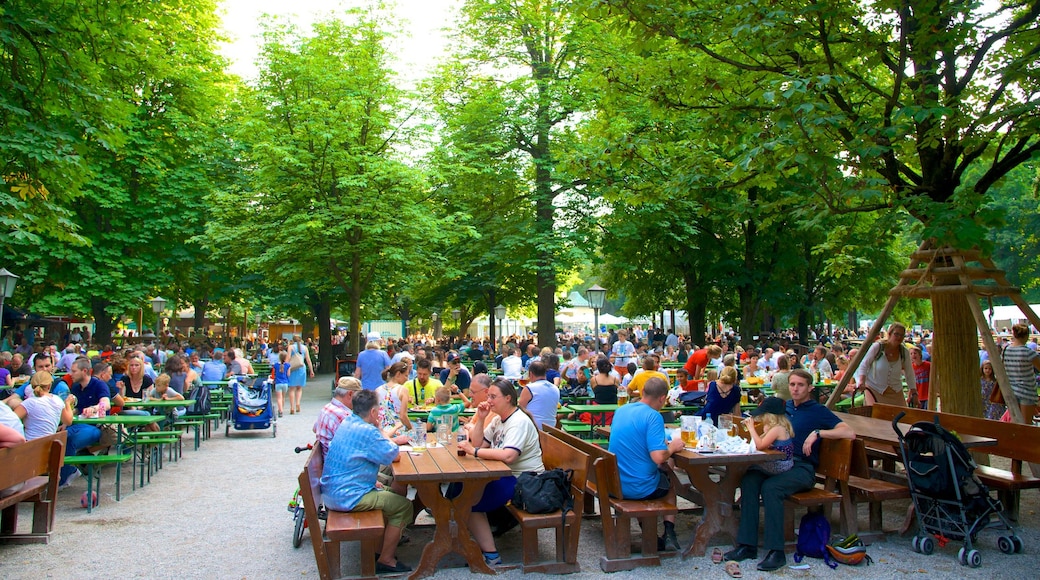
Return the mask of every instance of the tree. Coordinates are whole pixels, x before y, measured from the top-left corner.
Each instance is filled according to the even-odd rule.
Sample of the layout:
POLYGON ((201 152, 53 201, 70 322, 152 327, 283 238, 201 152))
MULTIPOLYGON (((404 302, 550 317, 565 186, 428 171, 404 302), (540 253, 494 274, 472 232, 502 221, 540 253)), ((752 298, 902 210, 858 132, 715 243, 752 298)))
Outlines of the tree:
MULTIPOLYGON (((751 3, 724 7, 702 0, 648 4, 626 0, 606 0, 594 3, 595 14, 637 29, 640 35, 666 39, 687 50, 710 58, 715 68, 739 72, 756 79, 764 91, 754 104, 772 108, 773 129, 762 135, 761 146, 745 153, 747 163, 754 163, 757 154, 783 152, 815 178, 819 204, 834 213, 905 210, 923 223, 922 238, 970 249, 983 238, 986 224, 979 210, 994 183, 1038 152, 1037 77, 1030 72, 1040 48, 1035 39, 1040 3, 977 4, 935 0, 906 2, 897 6, 879 2, 751 3), (976 164, 984 169, 976 180, 965 182, 968 170, 976 164)), ((966 414, 981 412, 974 361, 958 354, 977 349, 976 334, 954 330, 974 327, 970 312, 962 299, 934 299, 933 306, 936 334, 943 336, 933 360, 933 376, 944 376, 943 409, 966 414)))
POLYGON ((237 136, 249 150, 245 160, 250 177, 247 189, 217 194, 213 202, 223 209, 218 220, 210 221, 207 232, 214 247, 248 271, 261 274, 272 284, 289 288, 302 281, 318 316, 322 357, 332 352, 327 321, 333 289, 342 288, 348 303, 352 345, 358 345, 363 298, 380 305, 379 291, 414 271, 416 265, 440 260, 428 251, 432 243, 452 233, 433 204, 419 171, 400 161, 412 135, 404 125, 409 115, 403 93, 394 84, 378 16, 352 11, 342 19, 330 18, 316 22, 309 34, 277 22, 268 23, 262 48, 259 80, 247 106, 246 118, 237 136))
MULTIPOLYGON (((537 326, 540 345, 555 345, 555 297, 559 273, 576 260, 574 229, 560 222, 567 214, 558 207, 566 204, 580 187, 581 179, 567 176, 559 166, 567 148, 569 126, 587 105, 576 85, 585 58, 584 45, 593 33, 586 22, 573 12, 573 3, 563 0, 522 0, 506 3, 489 0, 469 0, 462 7, 461 36, 465 42, 456 58, 459 62, 468 62, 474 72, 493 71, 499 101, 494 110, 493 127, 500 127, 509 134, 509 149, 499 154, 519 151, 530 159, 527 175, 531 186, 519 203, 530 203, 535 214, 534 227, 529 233, 529 243, 536 256, 535 269, 538 319, 537 326)), ((484 83, 489 74, 472 74, 474 82, 484 83)))

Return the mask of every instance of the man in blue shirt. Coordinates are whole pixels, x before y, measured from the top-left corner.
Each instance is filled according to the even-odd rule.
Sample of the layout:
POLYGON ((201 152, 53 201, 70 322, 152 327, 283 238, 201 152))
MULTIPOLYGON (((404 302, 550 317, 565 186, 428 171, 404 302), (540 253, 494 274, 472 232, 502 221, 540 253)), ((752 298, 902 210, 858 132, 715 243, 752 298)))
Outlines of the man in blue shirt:
POLYGON ((442 384, 451 388, 454 393, 456 388, 464 391, 469 389, 471 382, 471 372, 462 365, 460 355, 454 352, 448 354, 447 359, 448 368, 442 370, 439 377, 442 384))
MULTIPOLYGON (((621 406, 614 414, 608 451, 616 455, 623 499, 640 500, 663 499, 672 504, 676 502, 675 492, 671 488, 669 476, 662 470, 670 469, 667 462, 671 455, 684 449, 681 438, 666 439, 663 419, 660 412, 667 402, 668 384, 657 376, 646 381, 643 387, 643 395, 640 401, 621 406)), ((659 538, 658 544, 660 549, 676 551, 680 549, 674 529, 675 516, 664 516, 664 536, 659 538)))
POLYGON ((379 427, 379 398, 374 391, 364 390, 354 394, 352 401, 353 413, 343 420, 332 439, 325 458, 321 487, 323 501, 328 508, 340 511, 365 511, 381 509, 386 522, 382 547, 376 566, 376 573, 408 572, 412 569, 396 559, 396 549, 404 528, 412 519, 413 505, 406 497, 383 489, 376 479, 381 465, 389 465, 397 458, 399 451, 397 444, 387 438, 379 427))
POLYGON ((380 349, 379 343, 375 341, 371 341, 367 343, 365 351, 359 354, 357 358, 356 368, 354 377, 362 381, 362 389, 374 391, 383 384, 382 373, 385 369, 391 365, 391 360, 387 353, 380 349))
POLYGON ((789 374, 789 383, 792 400, 788 401, 786 410, 794 431, 794 466, 787 471, 776 475, 750 469, 741 480, 741 517, 737 537, 737 547, 724 555, 726 560, 740 561, 757 557, 759 506, 765 505, 765 533, 763 545, 769 552, 756 568, 762 571, 774 571, 786 565, 783 524, 784 516, 784 499, 793 494, 810 489, 815 486, 815 469, 819 462, 819 439, 855 439, 855 432, 827 408, 811 399, 813 377, 804 369, 795 369, 789 374))
MULTIPOLYGON (((76 415, 82 414, 89 408, 95 413, 99 405, 104 407, 108 412, 111 408, 109 387, 105 382, 91 375, 92 367, 90 360, 84 356, 73 362, 69 375, 71 395, 76 397, 76 415)), ((74 423, 66 428, 67 433, 66 456, 75 456, 83 449, 95 444, 100 440, 101 434, 98 426, 74 423)), ((61 468, 61 476, 59 482, 59 488, 67 487, 80 471, 74 466, 66 465, 61 468)))
POLYGON ((220 381, 224 378, 227 368, 222 359, 223 358, 219 353, 214 353, 212 358, 203 365, 201 376, 201 381, 220 381))

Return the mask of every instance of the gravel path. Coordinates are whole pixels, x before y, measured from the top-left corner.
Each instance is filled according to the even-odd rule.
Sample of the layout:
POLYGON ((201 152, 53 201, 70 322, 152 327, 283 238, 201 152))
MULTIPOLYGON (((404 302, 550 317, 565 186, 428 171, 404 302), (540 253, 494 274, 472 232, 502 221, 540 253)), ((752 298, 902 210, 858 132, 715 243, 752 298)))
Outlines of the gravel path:
MULTIPOLYGON (((182 460, 167 464, 144 488, 131 491, 129 466, 124 470, 122 502, 114 501, 114 471, 106 469, 100 506, 90 515, 78 505, 86 483, 81 477, 70 488, 59 493, 55 532, 49 545, 0 545, 0 579, 140 577, 145 578, 219 578, 223 579, 318 578, 308 536, 299 550, 291 547, 292 519, 286 508, 306 457, 293 453, 293 448, 313 440, 311 427, 320 407, 329 399, 332 376, 324 375, 311 380, 304 392, 303 414, 285 416, 278 422, 277 437, 271 438, 271 431, 235 432, 226 438, 221 430, 194 452, 187 436, 182 460)), ((909 538, 894 536, 867 549, 876 563, 868 568, 840 567, 832 572, 819 560, 809 560, 810 570, 800 571, 787 568, 772 574, 755 572, 753 562, 744 562, 745 578, 902 578, 909 574, 925 578, 991 578, 995 570, 1011 578, 1036 578, 1040 531, 1036 515, 1040 494, 1030 490, 1023 495, 1021 536, 1025 545, 1025 554, 1007 556, 995 549, 996 532, 983 532, 979 542, 984 562, 980 569, 963 568, 956 561, 957 546, 951 544, 930 557, 911 552, 909 538)), ((721 566, 705 558, 665 559, 661 568, 611 574, 611 578, 663 577, 668 578, 727 578, 721 566)), ((603 553, 601 528, 597 519, 583 522, 579 559, 583 572, 573 577, 602 576, 597 561, 603 553)), ((415 567, 423 545, 432 535, 431 520, 422 514, 418 527, 409 531, 412 541, 399 550, 399 558, 415 567)), ((516 529, 498 541, 506 563, 520 561, 520 534, 516 529)), ((678 529, 681 543, 689 542, 698 516, 687 514, 679 516, 678 529)), ((356 573, 357 544, 346 544, 343 557, 347 573, 356 573)), ((436 578, 470 577, 464 568, 440 568, 436 578)), ((905 512, 906 501, 886 504, 886 513, 894 516, 905 512)), ((543 531, 543 554, 552 548, 555 539, 543 531)), ((515 568, 500 575, 519 578, 522 572, 515 568)), ((460 560, 448 557, 443 564, 457 566, 460 560)), ((860 521, 866 525, 866 507, 860 509, 860 521)), ((26 526, 31 518, 24 511, 20 523, 26 526)))

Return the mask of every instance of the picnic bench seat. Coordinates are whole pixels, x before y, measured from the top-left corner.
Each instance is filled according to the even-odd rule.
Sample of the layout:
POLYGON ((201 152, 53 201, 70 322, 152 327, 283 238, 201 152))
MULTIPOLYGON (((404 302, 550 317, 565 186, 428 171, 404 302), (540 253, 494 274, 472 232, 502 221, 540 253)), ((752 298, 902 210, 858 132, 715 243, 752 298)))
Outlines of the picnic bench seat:
POLYGON ((35 439, 11 448, 0 449, 0 490, 21 486, 0 498, 0 543, 48 543, 53 527, 60 469, 63 464, 67 435, 65 431, 35 439), (19 503, 33 503, 33 520, 31 532, 18 534, 17 528, 19 503))
POLYGON ((340 543, 344 541, 359 541, 361 546, 360 555, 360 578, 375 578, 376 551, 380 546, 384 532, 384 521, 382 510, 351 512, 327 510, 324 534, 319 516, 319 507, 321 499, 320 483, 324 460, 321 445, 315 445, 298 480, 301 497, 304 503, 306 520, 321 580, 330 580, 341 577, 340 543))
POLYGON ((900 412, 906 413, 900 422, 910 424, 921 421, 933 421, 938 415, 941 426, 950 431, 992 438, 997 440, 997 445, 977 448, 972 451, 1011 459, 1010 470, 987 466, 979 466, 976 473, 981 481, 990 488, 996 490, 1009 518, 1017 522, 1021 490, 1040 489, 1040 478, 1028 473, 1023 473, 1023 464, 1028 463, 1040 463, 1040 427, 1015 423, 1009 423, 968 416, 880 404, 871 407, 871 417, 892 421, 900 412))
POLYGON ((660 566, 660 556, 657 544, 657 524, 658 518, 679 513, 676 504, 663 499, 653 500, 624 500, 622 497, 616 456, 608 451, 556 428, 543 425, 544 431, 587 454, 592 462, 591 472, 595 472, 595 481, 586 481, 586 502, 591 492, 598 499, 603 530, 606 555, 600 559, 600 568, 605 572, 628 570, 643 566, 660 566), (637 519, 645 531, 642 535, 640 556, 632 556, 631 519, 637 519))
POLYGON ((851 494, 848 487, 850 473, 853 439, 823 439, 820 444, 819 464, 816 470, 817 477, 823 478, 822 485, 790 496, 785 500, 784 520, 785 540, 792 543, 795 539, 794 507, 822 507, 827 515, 833 503, 839 503, 842 534, 856 533, 857 529, 855 513, 851 501, 851 494))
POLYGON ((545 514, 532 514, 518 509, 510 503, 507 508, 518 521, 522 530, 523 554, 523 573, 537 573, 559 574, 580 572, 577 556, 584 503, 586 481, 590 466, 589 455, 544 431, 539 433, 543 465, 548 470, 558 468, 572 471, 571 488, 574 508, 565 514, 560 510, 545 514), (539 559, 538 529, 554 528, 556 535, 556 551, 554 560, 543 561, 539 559))
POLYGON ((867 531, 857 533, 867 545, 875 539, 884 535, 883 524, 883 502, 898 499, 905 499, 910 497, 910 491, 906 482, 896 482, 874 476, 870 469, 864 441, 860 439, 853 440, 851 464, 848 486, 852 494, 852 508, 855 515, 859 503, 864 502, 869 504, 869 527, 867 531))
MULTIPOLYGON (((113 454, 85 455, 69 456, 65 458, 65 465, 81 466, 87 468, 87 497, 93 497, 93 493, 97 493, 99 499, 101 494, 101 468, 107 465, 115 465, 116 501, 121 501, 121 465, 135 458, 133 453, 115 453, 113 454)), ((93 507, 93 501, 87 501, 87 512, 91 514, 93 507)))

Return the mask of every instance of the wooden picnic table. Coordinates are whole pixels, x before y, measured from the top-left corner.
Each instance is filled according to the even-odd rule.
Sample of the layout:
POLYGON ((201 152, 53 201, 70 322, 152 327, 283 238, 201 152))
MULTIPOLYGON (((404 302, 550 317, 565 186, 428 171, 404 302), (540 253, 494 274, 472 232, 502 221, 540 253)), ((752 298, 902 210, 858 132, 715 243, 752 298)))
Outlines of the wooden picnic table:
MULTIPOLYGON (((690 483, 701 495, 700 503, 704 506, 703 517, 696 530, 694 540, 683 553, 683 557, 703 556, 710 541, 718 534, 729 534, 735 542, 739 520, 732 512, 736 491, 745 472, 752 465, 781 458, 783 454, 772 450, 758 453, 746 454, 699 453, 689 449, 685 449, 671 456, 677 466, 687 473, 690 483), (720 479, 716 482, 710 476, 718 474, 720 479), (724 471, 716 468, 725 467, 724 471)), ((597 432, 610 437, 610 426, 596 427, 597 432)), ((678 496, 689 497, 685 489, 675 489, 678 496)), ((678 484, 677 478, 672 478, 673 487, 678 484)))
POLYGON ((470 570, 488 574, 496 574, 485 562, 479 546, 473 539, 468 528, 468 521, 472 508, 479 500, 486 485, 491 481, 513 474, 506 464, 499 461, 479 459, 472 456, 457 457, 455 445, 444 447, 431 447, 420 453, 410 452, 401 454, 400 460, 392 464, 395 480, 415 487, 421 500, 432 512, 436 525, 434 537, 425 547, 419 564, 410 576, 409 580, 433 575, 440 560, 449 553, 456 552, 466 557, 470 570), (461 482, 462 490, 458 496, 448 500, 441 492, 441 483, 461 482))
MULTIPOLYGON (((865 441, 895 447, 899 447, 899 440, 890 421, 847 413, 838 415, 840 419, 851 427, 858 437, 865 441)), ((979 436, 963 433, 957 433, 958 437, 967 448, 993 446, 997 445, 997 440, 989 437, 979 436)), ((900 422, 899 427, 904 434, 911 426, 907 424, 900 422)))

